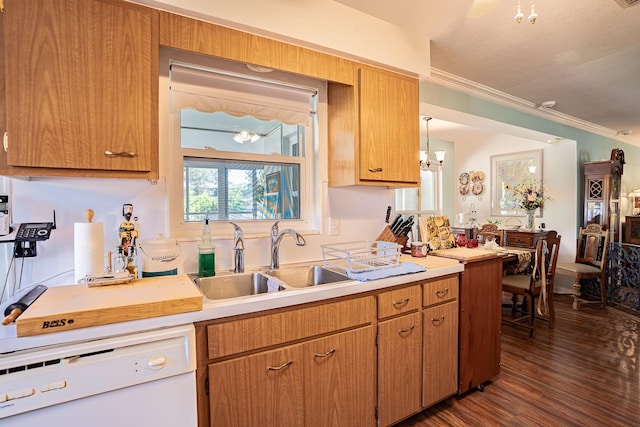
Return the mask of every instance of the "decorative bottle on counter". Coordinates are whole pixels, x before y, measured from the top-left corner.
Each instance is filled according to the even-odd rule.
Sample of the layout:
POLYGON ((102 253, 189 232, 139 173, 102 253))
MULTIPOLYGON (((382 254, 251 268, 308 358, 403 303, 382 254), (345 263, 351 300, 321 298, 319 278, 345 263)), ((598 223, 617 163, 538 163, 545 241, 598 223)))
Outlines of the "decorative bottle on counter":
POLYGON ((208 277, 215 276, 215 246, 213 243, 209 227, 208 216, 206 217, 202 235, 202 240, 199 246, 199 255, 198 262, 199 268, 198 273, 200 277, 208 277))

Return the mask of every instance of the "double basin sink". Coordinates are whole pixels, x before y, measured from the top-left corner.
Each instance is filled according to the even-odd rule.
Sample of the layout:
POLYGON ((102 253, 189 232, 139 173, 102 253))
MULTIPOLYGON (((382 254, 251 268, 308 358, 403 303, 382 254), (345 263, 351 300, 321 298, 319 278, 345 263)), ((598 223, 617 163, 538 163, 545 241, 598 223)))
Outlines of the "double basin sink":
POLYGON ((353 280, 345 275, 320 265, 307 265, 303 266, 288 267, 262 272, 241 273, 193 279, 206 298, 212 300, 218 300, 264 294, 270 292, 278 292, 290 289, 298 289, 353 280), (269 283, 271 277, 278 279, 269 283))

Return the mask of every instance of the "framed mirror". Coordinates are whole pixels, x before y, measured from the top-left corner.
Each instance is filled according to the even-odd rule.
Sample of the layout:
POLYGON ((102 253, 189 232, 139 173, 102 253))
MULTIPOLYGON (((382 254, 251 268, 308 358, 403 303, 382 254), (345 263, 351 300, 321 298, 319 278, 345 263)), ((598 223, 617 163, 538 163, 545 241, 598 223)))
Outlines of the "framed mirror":
MULTIPOLYGON (((517 184, 525 178, 530 177, 534 179, 537 183, 542 183, 542 149, 491 156, 491 216, 525 216, 523 209, 517 207, 514 195, 510 190, 517 184)), ((540 216, 540 209, 538 209, 536 215, 540 216)))

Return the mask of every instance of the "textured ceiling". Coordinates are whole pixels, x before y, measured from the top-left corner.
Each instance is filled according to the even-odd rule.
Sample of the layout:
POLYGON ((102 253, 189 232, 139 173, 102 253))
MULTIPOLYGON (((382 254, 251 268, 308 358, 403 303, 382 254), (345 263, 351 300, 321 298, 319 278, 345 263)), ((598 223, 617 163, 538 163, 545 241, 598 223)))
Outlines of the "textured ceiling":
MULTIPOLYGON (((640 4, 624 9, 614 0, 534 0, 539 17, 534 25, 525 20, 519 24, 514 21, 517 0, 500 0, 496 9, 480 18, 468 18, 467 13, 474 0, 335 0, 341 3, 425 36, 431 40, 431 63, 432 67, 536 104, 551 100, 557 101, 554 110, 614 131, 633 130, 633 140, 640 138, 640 4)), ((529 15, 532 0, 521 0, 523 14, 529 15)))

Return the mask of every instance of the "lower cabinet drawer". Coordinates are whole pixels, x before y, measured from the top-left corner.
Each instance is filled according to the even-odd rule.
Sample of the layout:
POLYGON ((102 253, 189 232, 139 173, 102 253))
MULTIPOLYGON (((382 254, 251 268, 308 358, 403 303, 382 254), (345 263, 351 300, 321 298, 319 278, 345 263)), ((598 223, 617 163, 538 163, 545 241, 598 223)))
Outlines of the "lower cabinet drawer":
POLYGON ((363 325, 372 324, 375 320, 375 296, 369 296, 360 298, 325 304, 256 317, 208 325, 207 329, 208 355, 209 359, 214 359, 293 341, 363 325))
POLYGON ((458 276, 454 275, 443 279, 438 279, 423 283, 423 305, 425 307, 457 299, 459 291, 458 282, 458 276))
POLYGON ((419 285, 408 287, 382 293, 378 295, 378 318, 381 319, 413 311, 419 309, 421 305, 420 297, 421 293, 421 289, 419 285))
POLYGON ((507 233, 507 246, 511 246, 532 248, 534 241, 534 236, 531 234, 511 233, 507 233))

